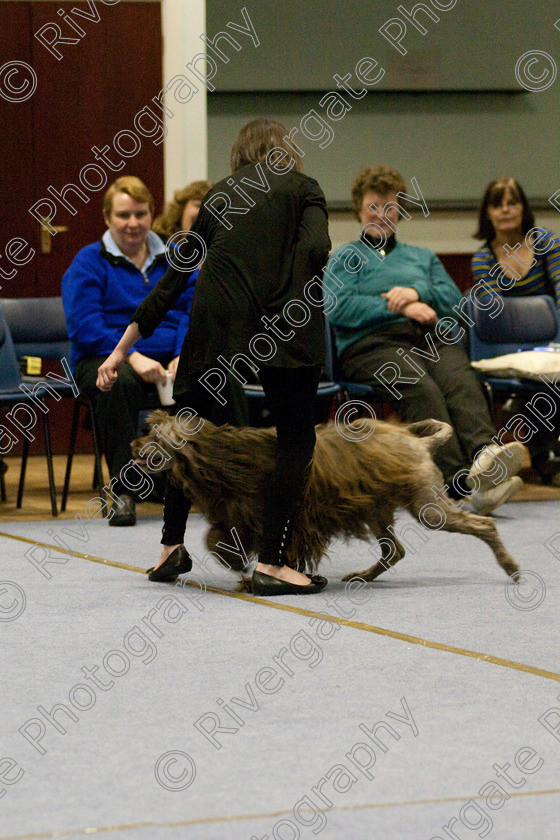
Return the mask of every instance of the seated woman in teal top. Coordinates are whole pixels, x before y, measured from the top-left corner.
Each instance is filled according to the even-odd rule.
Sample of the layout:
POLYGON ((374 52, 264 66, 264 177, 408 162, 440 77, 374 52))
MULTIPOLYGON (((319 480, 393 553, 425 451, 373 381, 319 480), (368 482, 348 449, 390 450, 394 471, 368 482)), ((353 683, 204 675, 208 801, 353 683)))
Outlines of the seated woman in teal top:
MULTIPOLYGON (((475 238, 484 240, 484 244, 474 255, 472 261, 472 277, 481 302, 491 294, 510 296, 550 295, 554 299, 560 314, 560 240, 551 232, 535 226, 534 216, 522 187, 515 179, 509 177, 496 179, 490 182, 485 191, 479 211, 478 227, 475 238)), ((558 428, 552 433, 544 427, 529 441, 532 465, 539 473, 543 482, 560 485, 560 445, 558 441, 558 428)), ((515 408, 522 411, 522 403, 515 408)))
POLYGON ((360 238, 333 253, 325 270, 325 310, 334 329, 337 350, 344 377, 348 380, 382 387, 400 419, 408 423, 432 418, 448 422, 456 432, 435 454, 435 459, 442 472, 450 495, 459 499, 474 490, 468 499, 478 513, 488 513, 511 497, 523 483, 516 475, 523 462, 524 448, 518 443, 509 444, 508 453, 492 442, 496 432, 478 379, 470 367, 469 359, 450 330, 451 318, 455 320, 461 305, 461 294, 434 253, 426 249, 397 242, 395 234, 402 210, 398 194, 405 193, 405 182, 396 170, 380 166, 363 169, 355 179, 352 190, 355 214, 363 225, 360 238), (485 474, 471 462, 492 464, 496 458, 505 466, 502 470, 488 468, 485 474))

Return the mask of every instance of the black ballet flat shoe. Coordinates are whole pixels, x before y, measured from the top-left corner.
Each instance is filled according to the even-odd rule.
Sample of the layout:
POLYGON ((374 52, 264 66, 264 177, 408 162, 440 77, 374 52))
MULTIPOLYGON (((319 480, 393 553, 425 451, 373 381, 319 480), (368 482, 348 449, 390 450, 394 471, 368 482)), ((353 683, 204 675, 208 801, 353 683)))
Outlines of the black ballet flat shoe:
POLYGON ((251 586, 252 594, 263 596, 304 595, 317 593, 323 590, 328 582, 326 578, 317 575, 310 578, 311 583, 306 585, 298 585, 287 582, 258 571, 253 571, 251 586))
POLYGON ((119 499, 119 503, 115 502, 112 507, 112 514, 109 520, 109 525, 119 527, 127 527, 136 525, 136 515, 134 499, 130 495, 122 493, 119 499))
POLYGON ((170 554, 161 566, 156 569, 152 568, 147 570, 148 579, 153 582, 173 582, 181 574, 188 573, 192 568, 192 559, 184 546, 180 545, 170 554))

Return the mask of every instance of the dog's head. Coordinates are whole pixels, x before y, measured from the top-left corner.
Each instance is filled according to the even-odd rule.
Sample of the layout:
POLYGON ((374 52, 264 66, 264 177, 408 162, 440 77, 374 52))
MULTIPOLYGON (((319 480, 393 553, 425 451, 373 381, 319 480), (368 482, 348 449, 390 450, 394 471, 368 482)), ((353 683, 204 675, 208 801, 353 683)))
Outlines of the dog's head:
POLYGON ((190 408, 183 408, 173 417, 163 410, 159 409, 151 413, 146 420, 151 429, 147 434, 132 441, 131 446, 132 455, 136 462, 148 473, 157 473, 171 468, 176 453, 183 449, 194 436, 200 432, 206 422, 190 408))

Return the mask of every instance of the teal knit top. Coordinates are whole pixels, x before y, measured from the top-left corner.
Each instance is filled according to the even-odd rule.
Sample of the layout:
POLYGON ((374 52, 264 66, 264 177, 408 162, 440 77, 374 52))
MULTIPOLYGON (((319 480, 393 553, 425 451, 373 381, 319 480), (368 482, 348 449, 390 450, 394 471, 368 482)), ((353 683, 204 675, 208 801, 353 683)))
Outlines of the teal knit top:
POLYGON ((337 350, 340 355, 351 344, 389 324, 410 321, 406 316, 389 310, 386 298, 381 297, 381 293, 386 292, 395 286, 412 287, 418 292, 419 300, 434 308, 439 318, 447 316, 458 317, 453 308, 461 301, 461 293, 444 268, 440 260, 431 250, 397 242, 393 250, 385 254, 375 250, 373 246, 361 239, 343 246, 332 254, 325 269, 324 278, 325 313, 334 328, 337 350))

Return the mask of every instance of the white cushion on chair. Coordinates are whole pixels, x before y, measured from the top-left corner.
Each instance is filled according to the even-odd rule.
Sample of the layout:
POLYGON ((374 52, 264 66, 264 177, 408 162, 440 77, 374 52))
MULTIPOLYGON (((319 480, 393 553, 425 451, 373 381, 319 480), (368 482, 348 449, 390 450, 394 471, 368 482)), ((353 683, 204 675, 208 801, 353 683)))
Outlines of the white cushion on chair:
POLYGON ((471 362, 471 366, 478 371, 499 378, 523 378, 539 380, 541 374, 555 374, 560 373, 560 350, 543 351, 529 350, 471 362))

